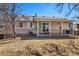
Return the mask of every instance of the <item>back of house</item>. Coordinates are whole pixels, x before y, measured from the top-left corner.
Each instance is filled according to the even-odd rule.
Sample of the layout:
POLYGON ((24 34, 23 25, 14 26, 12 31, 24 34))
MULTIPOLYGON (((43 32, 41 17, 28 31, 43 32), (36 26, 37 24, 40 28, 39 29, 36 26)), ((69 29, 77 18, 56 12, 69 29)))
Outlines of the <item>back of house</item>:
MULTIPOLYGON (((15 29, 16 35, 29 35, 42 36, 52 36, 57 35, 55 36, 60 35, 68 35, 71 30, 73 30, 73 28, 72 21, 65 18, 60 17, 48 16, 18 16, 15 20, 15 29)), ((6 27, 10 27, 6 29, 6 33, 10 34, 12 31, 11 32, 12 29, 10 25, 6 25, 8 26, 6 27)), ((9 22, 7 23, 9 24, 9 22)))

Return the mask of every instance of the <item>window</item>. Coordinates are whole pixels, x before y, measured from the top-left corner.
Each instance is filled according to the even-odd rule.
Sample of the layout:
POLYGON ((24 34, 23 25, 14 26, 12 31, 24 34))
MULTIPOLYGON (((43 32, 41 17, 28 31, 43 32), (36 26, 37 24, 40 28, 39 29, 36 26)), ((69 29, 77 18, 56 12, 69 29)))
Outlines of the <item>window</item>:
POLYGON ((44 32, 48 32, 49 31, 48 27, 48 23, 43 23, 43 30, 44 32))
POLYGON ((21 21, 19 24, 19 27, 23 27, 23 23, 21 21))
POLYGON ((32 22, 30 22, 30 27, 32 27, 32 22))

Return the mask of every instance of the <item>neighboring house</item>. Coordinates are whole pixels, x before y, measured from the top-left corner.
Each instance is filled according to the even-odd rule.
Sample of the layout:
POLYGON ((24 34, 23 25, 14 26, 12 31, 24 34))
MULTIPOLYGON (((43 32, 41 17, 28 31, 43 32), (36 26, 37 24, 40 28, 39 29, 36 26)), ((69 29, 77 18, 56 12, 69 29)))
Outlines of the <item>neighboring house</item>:
MULTIPOLYGON (((25 34, 29 35, 27 34, 32 33, 38 36, 48 36, 57 35, 61 35, 59 34, 63 35, 67 34, 67 31, 70 30, 71 26, 69 25, 73 25, 71 23, 73 22, 69 20, 64 18, 58 17, 56 17, 52 16, 54 17, 46 16, 36 16, 38 17, 34 16, 18 16, 15 20, 15 28, 16 34, 25 34)), ((10 31, 11 30, 8 30, 8 34, 10 31)))
POLYGON ((75 24, 74 28, 75 27, 74 31, 75 29, 75 34, 78 35, 79 35, 79 22, 77 22, 79 21, 75 22, 74 26, 75 24))

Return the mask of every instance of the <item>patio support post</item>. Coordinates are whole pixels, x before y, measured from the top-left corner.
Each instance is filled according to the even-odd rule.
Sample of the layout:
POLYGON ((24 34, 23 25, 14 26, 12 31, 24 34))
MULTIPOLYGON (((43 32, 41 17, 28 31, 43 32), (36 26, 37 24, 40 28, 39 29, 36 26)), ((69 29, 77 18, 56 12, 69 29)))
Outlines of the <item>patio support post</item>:
POLYGON ((63 35, 63 22, 61 22, 61 35, 63 35))
POLYGON ((72 21, 72 25, 73 33, 72 33, 74 36, 74 23, 72 21))
POLYGON ((50 32, 50 37, 52 33, 51 32, 51 20, 50 22, 50 26, 49 24, 50 32))
POLYGON ((39 22, 37 20, 37 36, 39 36, 39 22))

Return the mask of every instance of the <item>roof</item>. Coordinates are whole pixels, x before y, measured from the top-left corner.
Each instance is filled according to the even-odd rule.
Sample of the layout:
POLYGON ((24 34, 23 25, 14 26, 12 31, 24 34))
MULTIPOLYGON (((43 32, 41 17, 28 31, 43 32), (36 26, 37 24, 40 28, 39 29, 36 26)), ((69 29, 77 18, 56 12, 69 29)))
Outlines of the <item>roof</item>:
POLYGON ((32 21, 33 17, 29 16, 19 16, 14 20, 17 21, 32 21))
POLYGON ((62 17, 58 17, 50 16, 38 16, 40 17, 35 17, 35 20, 38 21, 62 21, 60 20, 65 21, 70 21, 70 20, 62 17))
POLYGON ((65 21, 71 21, 71 20, 61 17, 49 16, 36 16, 38 17, 32 16, 18 16, 16 19, 16 21, 34 21, 32 20, 37 21, 62 21, 60 20, 65 21))

